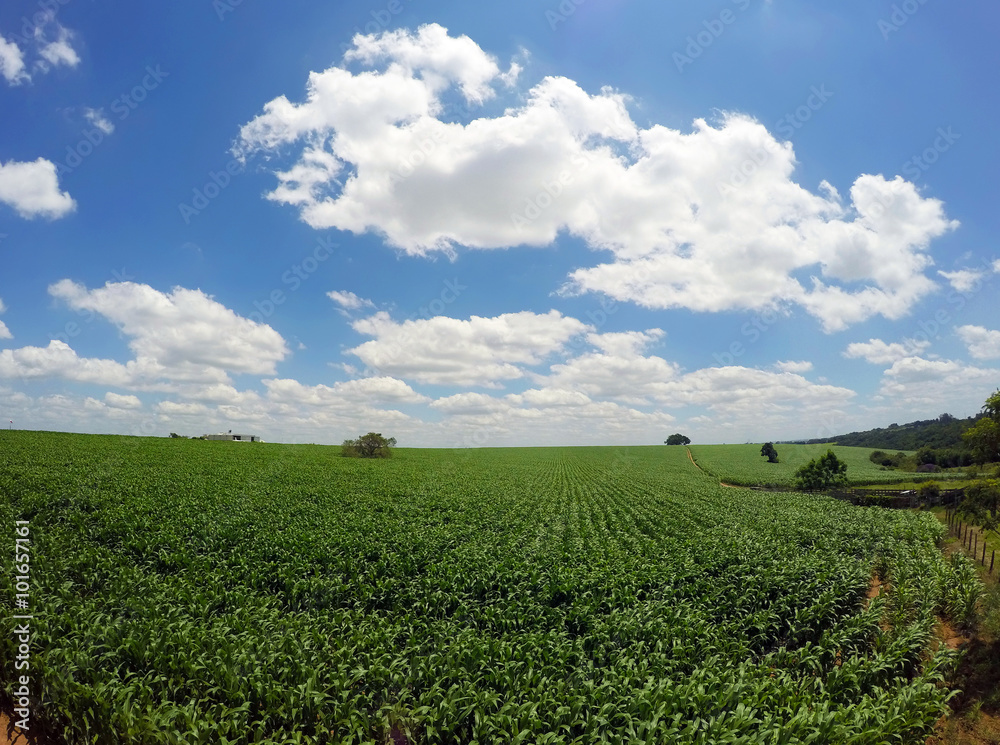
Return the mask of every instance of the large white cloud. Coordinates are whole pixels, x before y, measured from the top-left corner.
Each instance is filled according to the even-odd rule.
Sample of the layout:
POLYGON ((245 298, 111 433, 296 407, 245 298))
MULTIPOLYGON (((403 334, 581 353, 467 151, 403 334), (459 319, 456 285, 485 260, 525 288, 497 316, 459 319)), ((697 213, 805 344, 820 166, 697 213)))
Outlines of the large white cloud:
POLYGON ((0 202, 9 205, 25 218, 43 217, 53 219, 62 217, 74 210, 76 203, 68 193, 59 189, 58 178, 55 164, 46 159, 39 158, 32 162, 9 161, 5 163, 0 162, 0 202))
POLYGON ((375 338, 347 351, 359 358, 370 368, 383 374, 432 384, 468 386, 477 385, 495 387, 502 381, 516 379, 525 375, 525 367, 539 364, 550 354, 563 350, 570 339, 588 329, 586 324, 553 310, 545 314, 522 311, 489 318, 474 316, 467 320, 439 316, 428 319, 394 321, 385 311, 352 323, 355 331, 375 338))
POLYGON ((569 78, 545 77, 502 114, 458 121, 446 111, 449 96, 462 95, 472 111, 511 81, 494 59, 466 37, 453 38, 437 24, 416 30, 356 37, 343 65, 309 75, 305 102, 296 104, 281 95, 241 129, 236 153, 275 152, 297 143, 301 149, 294 165, 276 173, 279 183, 268 198, 297 207, 306 222, 315 227, 380 232, 389 243, 413 255, 442 250, 549 244, 564 230, 611 254, 608 262, 572 271, 563 292, 600 292, 650 308, 682 307, 702 311, 801 305, 831 331, 876 315, 897 319, 936 286, 924 272, 932 263, 927 251, 930 241, 958 224, 946 218, 941 201, 922 197, 910 181, 861 174, 851 187, 848 203, 826 182, 816 194, 793 182, 794 150, 748 116, 727 113, 714 125, 699 119, 688 133, 657 125, 641 128, 629 116, 626 96, 607 88, 591 95, 569 78))

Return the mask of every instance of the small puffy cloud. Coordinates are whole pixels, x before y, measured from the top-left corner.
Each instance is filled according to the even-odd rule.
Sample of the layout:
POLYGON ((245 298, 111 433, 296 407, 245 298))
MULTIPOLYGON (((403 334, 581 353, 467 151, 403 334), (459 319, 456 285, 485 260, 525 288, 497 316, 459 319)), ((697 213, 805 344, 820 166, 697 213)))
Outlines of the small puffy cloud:
MULTIPOLYGON (((5 324, 0 320, 0 340, 8 339, 12 339, 13 336, 5 324)), ((6 311, 6 307, 2 299, 0 299, 0 315, 6 311)))
POLYGON ((25 69, 23 53, 19 46, 13 41, 8 41, 0 34, 0 73, 9 84, 16 85, 29 79, 25 69))
POLYGON ((930 342, 923 340, 914 340, 908 339, 903 343, 887 343, 879 339, 871 339, 867 342, 850 343, 843 354, 846 358, 863 359, 873 364, 890 364, 921 353, 930 346, 930 342))
POLYGON ((344 310, 356 310, 364 308, 375 308, 374 303, 367 299, 362 298, 350 291, 330 291, 326 295, 344 310))
MULTIPOLYGON (((80 61, 79 55, 72 46, 73 32, 65 28, 56 20, 54 11, 49 11, 45 22, 36 26, 34 32, 34 36, 38 53, 44 61, 53 67, 63 65, 74 68, 80 61)), ((47 69, 44 64, 41 64, 43 71, 47 69)))
POLYGON ((525 375, 525 367, 539 364, 550 354, 563 350, 568 341, 589 328, 586 324, 553 310, 543 315, 525 311, 488 318, 473 316, 467 320, 438 316, 432 318, 396 322, 385 311, 353 322, 352 327, 360 333, 375 338, 347 351, 359 358, 370 368, 383 374, 430 384, 498 387, 501 381, 516 379, 525 375))
POLYGON ((964 293, 972 292, 978 288, 984 275, 982 271, 964 269, 949 272, 947 271, 939 271, 938 274, 945 278, 956 291, 964 293))
POLYGON ((106 392, 104 399, 104 403, 109 407, 121 409, 138 409, 143 406, 139 398, 133 395, 123 395, 112 392, 106 392))
POLYGON ((813 363, 809 361, 780 361, 775 363, 774 367, 779 371, 799 374, 813 370, 813 363))
POLYGON ((113 123, 105 116, 103 109, 99 109, 85 108, 84 115, 88 122, 99 129, 103 133, 107 135, 113 133, 115 128, 113 123))
POLYGON ((287 170, 276 171, 277 185, 267 198, 295 207, 312 227, 381 233, 388 243, 410 254, 519 245, 544 246, 568 232, 609 258, 602 263, 572 271, 562 293, 598 292, 651 309, 682 308, 707 312, 799 306, 818 318, 828 332, 880 315, 897 320, 937 286, 924 272, 933 264, 927 252, 931 240, 956 227, 939 200, 922 197, 910 181, 870 174, 858 175, 846 200, 826 181, 812 192, 791 179, 796 165, 794 150, 749 116, 728 113, 712 124, 699 118, 689 133, 654 124, 643 129, 630 118, 627 95, 606 88, 590 94, 569 78, 551 76, 540 80, 500 114, 476 116, 478 106, 508 83, 495 60, 468 37, 453 37, 439 25, 355 37, 342 66, 310 74, 301 104, 278 96, 241 130, 235 151, 243 157, 257 151, 273 156, 296 145, 299 157, 287 170), (461 94, 473 115, 466 124, 448 114, 448 93, 461 94), (740 171, 750 161, 756 166, 749 177, 740 171))
POLYGON ((55 164, 46 159, 40 158, 32 162, 9 161, 5 164, 0 161, 0 202, 9 205, 22 217, 29 219, 40 217, 54 219, 62 217, 74 210, 77 205, 69 194, 59 190, 58 178, 55 164))
POLYGON ((968 346, 970 355, 977 359, 995 359, 1000 358, 1000 331, 987 329, 981 326, 965 325, 957 329, 957 333, 963 342, 968 346))
POLYGON ((76 67, 81 60, 73 45, 75 33, 60 24, 53 9, 33 16, 33 28, 28 35, 9 40, 0 35, 0 74, 11 86, 31 81, 32 76, 25 61, 26 54, 30 54, 33 59, 32 71, 44 73, 58 66, 76 67))

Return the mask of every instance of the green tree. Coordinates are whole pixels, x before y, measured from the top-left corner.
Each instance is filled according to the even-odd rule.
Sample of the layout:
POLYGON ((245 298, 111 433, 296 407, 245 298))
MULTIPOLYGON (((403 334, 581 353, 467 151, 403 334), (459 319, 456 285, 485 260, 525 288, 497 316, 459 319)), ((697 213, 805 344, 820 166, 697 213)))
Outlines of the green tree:
MULTIPOLYGON (((992 478, 973 484, 965 489, 963 499, 957 510, 971 522, 980 526, 985 530, 1000 536, 1000 478, 992 478)), ((996 476, 1000 476, 999 468, 996 476)))
POLYGON ((354 440, 345 440, 342 445, 342 456, 347 457, 378 458, 389 458, 392 453, 391 448, 395 446, 397 442, 395 438, 385 438, 379 433, 370 432, 354 440))
POLYGON ((779 461, 777 452, 772 442, 766 442, 761 449, 761 456, 767 457, 769 463, 778 463, 779 461))
POLYGON ((665 442, 665 444, 670 445, 687 445, 691 443, 691 439, 679 433, 676 433, 669 436, 665 442))
POLYGON ((995 393, 988 397, 982 408, 983 413, 990 417, 994 421, 1000 422, 1000 388, 995 393))
POLYGON ((803 490, 823 490, 847 485, 847 464, 839 460, 831 449, 826 454, 810 461, 796 472, 796 488, 803 490))
POLYGON ((963 438, 972 452, 974 458, 977 463, 986 463, 1000 460, 1000 388, 995 393, 988 397, 982 408, 983 417, 979 420, 963 434, 963 438))

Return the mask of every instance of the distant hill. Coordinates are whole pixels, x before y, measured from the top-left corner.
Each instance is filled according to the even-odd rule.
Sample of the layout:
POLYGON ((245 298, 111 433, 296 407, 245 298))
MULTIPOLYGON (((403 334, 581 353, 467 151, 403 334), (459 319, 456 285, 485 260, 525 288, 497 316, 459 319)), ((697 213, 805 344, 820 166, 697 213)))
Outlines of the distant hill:
POLYGON ((917 450, 922 447, 966 449, 961 435, 979 419, 980 415, 961 420, 946 413, 936 419, 916 421, 901 425, 894 423, 885 428, 879 428, 866 431, 849 433, 828 438, 790 441, 794 444, 811 444, 834 443, 846 446, 868 447, 890 451, 907 450, 917 450))

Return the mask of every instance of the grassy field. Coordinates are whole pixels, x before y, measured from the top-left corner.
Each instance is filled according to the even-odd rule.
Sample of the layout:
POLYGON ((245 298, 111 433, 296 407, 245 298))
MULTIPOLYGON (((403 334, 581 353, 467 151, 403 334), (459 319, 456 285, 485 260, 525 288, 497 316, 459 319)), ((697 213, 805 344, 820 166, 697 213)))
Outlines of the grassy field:
MULTIPOLYGON (((339 458, 339 448, 6 432, 0 435, 0 513, 13 549, 15 520, 25 520, 30 534, 31 622, 32 731, 55 733, 63 743, 130 743, 830 743, 921 742, 944 709, 947 692, 940 684, 955 655, 930 648, 935 613, 950 613, 958 621, 980 588, 961 561, 947 563, 936 547, 943 528, 931 514, 859 508, 822 497, 725 488, 690 464, 684 447, 399 450, 390 461, 339 458), (873 575, 884 581, 881 596, 868 600, 873 575)), ((0 635, 4 708, 11 714, 17 639, 0 635)), ((0 578, 5 604, 15 597, 12 571, 0 578)))
POLYGON ((760 454, 761 444, 708 445, 691 445, 690 449, 695 460, 702 469, 726 483, 748 486, 794 486, 796 471, 811 460, 833 450, 838 457, 848 464, 847 476, 852 484, 876 484, 959 478, 961 474, 935 474, 917 475, 911 472, 882 470, 868 458, 875 449, 827 445, 775 445, 779 455, 779 463, 771 464, 760 454))

